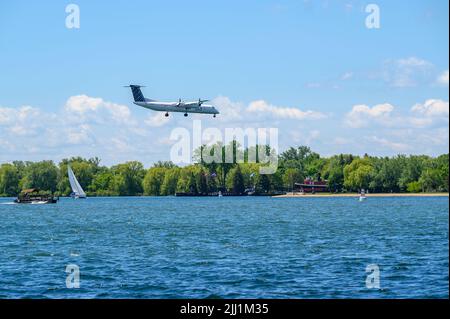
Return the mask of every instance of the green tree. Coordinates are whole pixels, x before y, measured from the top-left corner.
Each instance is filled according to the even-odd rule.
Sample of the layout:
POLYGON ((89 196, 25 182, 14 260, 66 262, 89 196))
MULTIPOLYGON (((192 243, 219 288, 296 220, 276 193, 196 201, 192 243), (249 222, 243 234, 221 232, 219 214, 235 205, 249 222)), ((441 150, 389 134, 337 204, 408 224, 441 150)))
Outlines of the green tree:
POLYGON ((302 146, 289 149, 278 156, 279 167, 275 174, 260 175, 260 168, 268 165, 262 160, 263 153, 272 157, 277 156, 268 145, 257 145, 243 150, 235 141, 227 145, 217 144, 215 149, 204 148, 206 153, 196 152, 197 164, 180 168, 170 162, 157 162, 147 172, 139 162, 129 162, 116 165, 110 168, 101 166, 98 158, 85 159, 78 157, 64 159, 56 166, 52 161, 32 162, 15 161, 10 164, 0 165, 0 196, 11 196, 25 188, 38 188, 44 191, 57 192, 62 195, 68 195, 71 191, 67 175, 67 166, 70 164, 81 185, 90 196, 135 195, 172 195, 176 192, 208 193, 226 189, 239 193, 250 187, 261 193, 284 189, 292 189, 294 183, 308 177, 316 179, 327 179, 331 191, 369 189, 373 192, 417 192, 421 191, 434 192, 448 192, 449 170, 449 154, 433 157, 423 155, 387 157, 369 157, 357 158, 350 154, 342 154, 323 159, 307 147, 302 146), (216 161, 208 162, 203 156, 217 152, 216 161), (255 158, 252 153, 256 155, 256 163, 248 161, 255 158))
POLYGON ((2 164, 0 167, 0 196, 12 196, 16 195, 19 191, 19 173, 17 169, 14 165, 8 164, 2 164))
POLYGON ((26 171, 22 179, 21 183, 24 188, 37 188, 46 191, 55 192, 57 187, 58 169, 52 161, 42 161, 27 165, 26 171))
POLYGON ((173 195, 176 193, 177 189, 177 183, 179 178, 180 172, 180 170, 176 167, 174 167, 166 171, 163 182, 161 186, 161 194, 165 196, 169 195, 173 195))
POLYGON ((117 165, 112 167, 111 170, 114 176, 113 181, 113 187, 116 192, 120 195, 129 196, 134 196, 142 194, 143 192, 142 182, 145 174, 145 171, 142 163, 136 161, 126 162, 126 163, 117 165))
POLYGON ((422 186, 420 182, 418 181, 414 181, 416 182, 412 182, 408 183, 407 187, 407 191, 410 193, 420 193, 422 190, 422 186))
POLYGON ((283 175, 283 183, 285 188, 291 190, 289 191, 293 191, 296 182, 297 183, 302 183, 304 178, 298 169, 294 168, 290 168, 286 169, 283 175))
POLYGON ((303 176, 310 176, 307 174, 316 175, 319 171, 321 164, 320 162, 313 163, 321 158, 320 157, 319 154, 312 152, 310 148, 306 146, 301 146, 297 148, 292 147, 280 154, 279 159, 279 163, 281 167, 286 168, 295 168, 299 170, 303 176))
POLYGON ((187 193, 190 191, 189 188, 189 182, 190 170, 186 167, 184 167, 180 169, 180 171, 179 178, 178 178, 176 191, 182 193, 187 193))
POLYGON ((423 192, 435 192, 440 190, 441 182, 441 175, 439 170, 434 168, 428 168, 423 171, 421 176, 419 180, 419 183, 421 184, 423 192))
POLYGON ((144 195, 153 196, 158 196, 162 195, 162 187, 167 169, 163 167, 153 167, 148 170, 143 181, 143 185, 144 195))
POLYGON ((264 174, 260 174, 259 176, 258 174, 257 185, 256 189, 258 193, 266 193, 270 191, 271 187, 270 179, 269 179, 268 175, 264 174))
POLYGON ((196 185, 199 193, 202 194, 207 194, 208 192, 208 187, 207 174, 204 169, 200 169, 196 174, 197 176, 196 185))
POLYGON ((208 177, 207 180, 207 185, 209 192, 216 192, 218 191, 218 187, 216 173, 214 172, 210 172, 208 177))
POLYGON ((131 196, 127 187, 127 184, 124 176, 120 174, 114 174, 112 177, 110 185, 110 190, 112 195, 115 196, 131 196))
POLYGON ((283 177, 283 173, 282 170, 278 170, 274 173, 269 175, 271 190, 279 191, 283 191, 284 189, 283 177))
POLYGON ((404 157, 398 157, 392 158, 372 159, 375 163, 376 168, 374 174, 371 185, 371 189, 375 191, 382 192, 400 192, 400 182, 401 176, 405 161, 404 157))
POLYGON ((421 183, 423 191, 428 192, 448 192, 449 166, 448 162, 449 158, 448 154, 440 156, 436 158, 427 158, 424 162, 424 167, 420 176, 419 181, 421 183))
POLYGON ((231 170, 228 176, 227 181, 227 188, 232 192, 236 194, 243 194, 245 190, 244 179, 240 166, 241 165, 236 165, 236 167, 231 170))
POLYGON ((241 163, 243 164, 239 164, 243 177, 245 188, 254 188, 256 183, 257 175, 259 174, 259 170, 260 164, 254 163, 241 163))
POLYGON ((219 142, 214 145, 208 146, 204 145, 194 152, 194 159, 204 167, 210 172, 214 172, 217 174, 217 178, 222 188, 226 188, 226 181, 227 175, 233 167, 235 167, 238 158, 240 159, 244 159, 244 155, 242 151, 236 141, 231 141, 228 145, 224 145, 219 142))
POLYGON ((89 187, 92 193, 98 196, 109 196, 118 195, 118 193, 114 192, 113 181, 114 180, 114 176, 111 171, 108 170, 110 169, 105 169, 105 170, 96 174, 93 179, 91 183, 90 187, 89 187))
POLYGON ((171 161, 158 161, 152 166, 155 167, 164 168, 168 169, 172 169, 178 167, 171 161))
POLYGON ((446 192, 450 191, 449 190, 449 154, 445 154, 436 158, 437 169, 439 170, 440 180, 439 191, 446 192))
POLYGON ((14 161, 12 163, 17 170, 19 178, 19 180, 23 178, 26 172, 27 168, 31 163, 32 162, 14 161))
POLYGON ((194 194, 198 194, 198 191, 196 179, 194 173, 191 171, 188 176, 189 176, 188 181, 187 187, 188 187, 189 192, 194 194))
POLYGON ((335 192, 342 191, 344 187, 344 167, 352 163, 354 159, 353 155, 347 154, 342 154, 331 157, 324 166, 322 171, 322 175, 324 179, 328 181, 330 191, 335 192))
POLYGON ((315 180, 320 180, 323 178, 322 177, 321 173, 323 169, 327 162, 325 159, 319 158, 320 157, 314 158, 313 157, 309 159, 309 161, 305 164, 305 168, 306 176, 310 177, 315 180))
POLYGON ((414 182, 418 182, 422 172, 424 166, 424 162, 428 159, 426 156, 409 156, 405 161, 403 166, 401 170, 401 175, 398 182, 399 187, 401 191, 407 191, 408 185, 414 182))
POLYGON ((345 166, 344 171, 344 186, 350 190, 357 191, 361 189, 365 189, 369 188, 374 173, 374 169, 370 159, 366 157, 366 158, 354 160, 351 164, 345 166))

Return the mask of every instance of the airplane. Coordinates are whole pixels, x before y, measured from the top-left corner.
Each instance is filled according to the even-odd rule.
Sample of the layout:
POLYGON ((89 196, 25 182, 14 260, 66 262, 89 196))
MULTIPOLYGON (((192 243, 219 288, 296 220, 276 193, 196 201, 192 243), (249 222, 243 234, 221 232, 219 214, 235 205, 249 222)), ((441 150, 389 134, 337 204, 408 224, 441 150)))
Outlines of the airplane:
POLYGON ((219 112, 214 106, 210 105, 203 104, 209 101, 200 99, 198 101, 190 102, 183 102, 180 98, 178 102, 162 102, 150 99, 144 97, 141 91, 142 86, 138 85, 130 85, 125 87, 131 88, 134 100, 134 104, 142 107, 156 111, 166 112, 164 116, 168 117, 170 112, 184 112, 184 116, 187 117, 189 113, 212 114, 214 119, 219 112))

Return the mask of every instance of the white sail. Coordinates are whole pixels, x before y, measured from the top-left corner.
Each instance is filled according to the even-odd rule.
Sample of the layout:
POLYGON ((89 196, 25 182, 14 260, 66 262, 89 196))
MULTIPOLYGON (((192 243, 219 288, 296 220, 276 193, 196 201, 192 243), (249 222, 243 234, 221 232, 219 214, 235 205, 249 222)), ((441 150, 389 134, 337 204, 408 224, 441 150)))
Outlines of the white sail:
POLYGON ((76 196, 74 197, 85 198, 86 196, 86 194, 79 183, 69 165, 68 167, 68 174, 69 180, 73 193, 76 196))

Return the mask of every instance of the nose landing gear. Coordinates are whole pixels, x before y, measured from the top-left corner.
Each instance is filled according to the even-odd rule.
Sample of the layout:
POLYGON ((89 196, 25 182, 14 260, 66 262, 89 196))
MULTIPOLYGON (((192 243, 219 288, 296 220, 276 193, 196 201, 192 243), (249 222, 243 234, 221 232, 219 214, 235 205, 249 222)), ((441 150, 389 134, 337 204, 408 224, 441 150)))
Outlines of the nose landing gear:
POLYGON ((189 115, 186 113, 185 112, 184 117, 187 117, 189 115))
POLYGON ((216 118, 216 114, 215 115, 214 113, 213 118, 216 118))
POLYGON ((165 113, 165 117, 169 117, 169 113, 167 113, 169 112, 165 113))

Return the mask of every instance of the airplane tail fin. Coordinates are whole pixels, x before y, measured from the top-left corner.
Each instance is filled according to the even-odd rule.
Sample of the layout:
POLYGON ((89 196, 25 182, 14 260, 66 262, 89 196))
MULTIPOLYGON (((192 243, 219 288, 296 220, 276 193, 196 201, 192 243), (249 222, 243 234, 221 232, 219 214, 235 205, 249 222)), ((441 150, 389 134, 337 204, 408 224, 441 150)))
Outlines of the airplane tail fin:
POLYGON ((132 92, 133 96, 135 102, 145 102, 146 100, 143 95, 142 90, 141 92, 141 87, 143 87, 144 86, 136 85, 130 85, 126 87, 130 87, 132 92))

